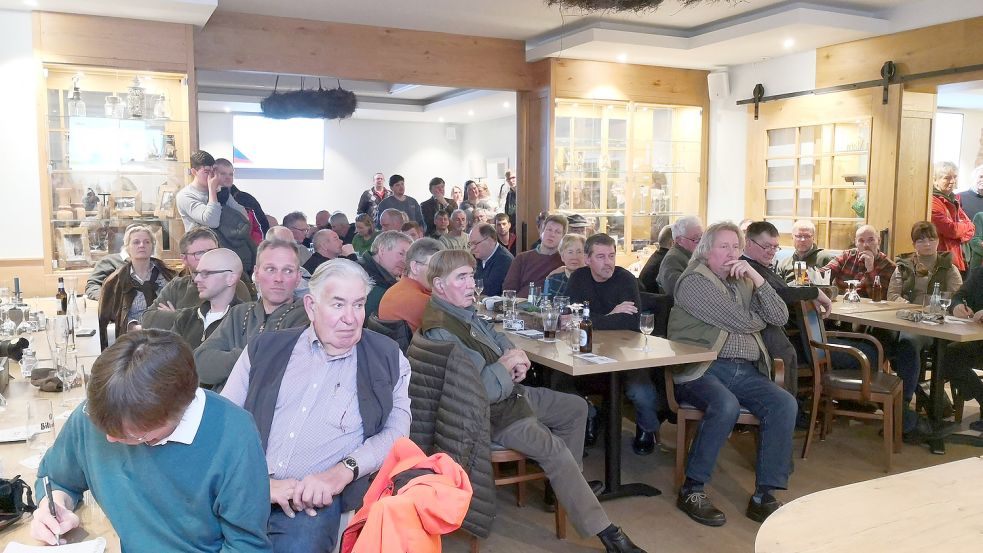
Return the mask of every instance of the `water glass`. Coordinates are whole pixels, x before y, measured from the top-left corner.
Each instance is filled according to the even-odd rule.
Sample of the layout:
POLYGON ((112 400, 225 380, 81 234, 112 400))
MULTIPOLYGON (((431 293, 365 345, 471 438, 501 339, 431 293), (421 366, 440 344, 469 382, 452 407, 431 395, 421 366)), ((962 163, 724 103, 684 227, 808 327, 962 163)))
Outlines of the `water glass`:
POLYGON ((53 413, 52 402, 47 399, 34 399, 29 401, 26 429, 28 435, 27 442, 30 449, 39 452, 21 461, 26 467, 37 468, 44 454, 53 443, 55 427, 53 413))
POLYGON ((12 296, 10 288, 6 286, 0 286, 0 305, 10 304, 12 296))
POLYGON ((549 304, 544 304, 541 315, 544 333, 543 342, 552 343, 556 341, 556 335, 560 312, 553 306, 549 304))
POLYGON ((948 314, 948 309, 951 304, 952 300, 950 292, 940 292, 940 305, 943 310, 943 314, 948 314))
POLYGON ((484 288, 483 283, 483 279, 475 279, 474 292, 475 290, 475 301, 480 301, 481 294, 484 288))

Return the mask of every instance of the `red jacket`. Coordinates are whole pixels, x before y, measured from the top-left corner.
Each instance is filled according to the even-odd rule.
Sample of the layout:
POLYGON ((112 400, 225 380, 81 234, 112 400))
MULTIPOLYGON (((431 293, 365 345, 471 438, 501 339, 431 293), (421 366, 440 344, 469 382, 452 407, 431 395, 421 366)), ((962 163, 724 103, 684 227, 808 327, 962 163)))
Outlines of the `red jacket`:
POLYGON ((417 445, 404 436, 396 442, 364 497, 363 505, 354 516, 343 534, 341 553, 441 553, 440 535, 449 533, 459 528, 469 507, 472 495, 472 487, 464 469, 443 452, 427 457, 417 445), (408 469, 430 469, 435 473, 415 477, 393 495, 393 478, 408 469))
POLYGON ((962 252, 961 245, 972 239, 975 233, 975 226, 959 204, 958 197, 951 195, 947 197, 935 190, 932 197, 931 222, 935 225, 939 235, 938 252, 947 251, 952 253, 952 263, 962 272, 966 271, 966 264, 962 252))

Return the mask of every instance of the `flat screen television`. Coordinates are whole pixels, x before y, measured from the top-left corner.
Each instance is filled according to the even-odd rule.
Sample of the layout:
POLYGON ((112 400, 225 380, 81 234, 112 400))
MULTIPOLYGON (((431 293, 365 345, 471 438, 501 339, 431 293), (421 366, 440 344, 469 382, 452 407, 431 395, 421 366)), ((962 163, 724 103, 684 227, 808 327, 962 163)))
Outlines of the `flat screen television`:
POLYGON ((236 168, 269 169, 322 170, 324 163, 324 120, 300 118, 282 120, 250 115, 233 115, 233 162, 236 168))

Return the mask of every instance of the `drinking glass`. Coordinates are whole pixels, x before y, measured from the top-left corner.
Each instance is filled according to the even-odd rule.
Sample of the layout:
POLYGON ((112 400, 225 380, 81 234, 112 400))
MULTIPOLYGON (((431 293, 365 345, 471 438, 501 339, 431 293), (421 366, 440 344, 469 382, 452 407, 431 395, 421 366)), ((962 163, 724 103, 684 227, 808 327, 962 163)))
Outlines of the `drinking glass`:
POLYGON ((0 305, 10 304, 12 296, 10 288, 6 286, 0 286, 0 305))
POLYGON ((63 386, 61 407, 74 407, 81 398, 71 398, 71 389, 76 386, 79 378, 77 355, 59 348, 57 359, 57 376, 61 381, 63 386))
POLYGON ((8 338, 14 336, 17 326, 9 317, 9 311, 13 308, 9 305, 0 306, 0 320, 3 320, 0 324, 0 338, 8 338))
POLYGON ((30 335, 35 329, 35 325, 31 325, 30 308, 27 304, 13 308, 21 312, 21 321, 16 328, 15 332, 19 335, 30 335))
POLYGON ((503 290, 504 305, 505 317, 510 319, 510 316, 514 314, 516 301, 516 290, 503 290))
POLYGON ((28 437, 27 442, 30 449, 39 452, 21 461, 26 467, 37 468, 44 454, 53 443, 54 433, 54 420, 51 400, 45 399, 34 399, 29 401, 26 428, 28 437))
POLYGON ((544 333, 543 342, 552 343, 556 341, 557 328, 559 317, 559 310, 547 303, 543 307, 540 314, 542 319, 544 333))
POLYGON ((943 314, 948 314, 948 309, 951 304, 952 300, 950 292, 940 292, 940 305, 943 310, 943 314))
POLYGON ((640 351, 647 352, 651 351, 648 346, 648 340, 654 329, 654 314, 650 312, 641 312, 639 320, 639 329, 644 337, 644 346, 640 351))
POLYGON ((484 288, 483 283, 483 279, 475 279, 474 292, 475 290, 475 302, 480 301, 481 294, 484 288))
POLYGON ((562 296, 558 295, 553 297, 553 303, 562 315, 562 311, 569 306, 570 302, 569 296, 562 296))

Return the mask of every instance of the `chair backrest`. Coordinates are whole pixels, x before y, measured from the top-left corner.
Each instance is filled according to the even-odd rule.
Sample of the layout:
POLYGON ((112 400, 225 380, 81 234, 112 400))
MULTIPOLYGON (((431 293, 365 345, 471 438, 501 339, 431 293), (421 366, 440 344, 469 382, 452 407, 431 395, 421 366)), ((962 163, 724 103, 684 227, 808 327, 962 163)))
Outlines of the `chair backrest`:
POLYGON ((655 326, 654 335, 666 338, 669 316, 673 303, 673 296, 666 294, 660 294, 645 292, 640 292, 641 305, 639 311, 651 311, 655 316, 655 326))
POLYGON ((821 369, 829 365, 829 349, 812 345, 815 343, 826 344, 825 327, 814 301, 800 301, 799 312, 802 319, 801 329, 804 333, 803 344, 812 362, 813 369, 818 376, 821 369))
POLYGON ((365 327, 369 329, 382 334, 396 341, 401 351, 405 354, 412 338, 412 331, 408 324, 402 320, 380 320, 377 315, 374 314, 365 319, 365 327))

